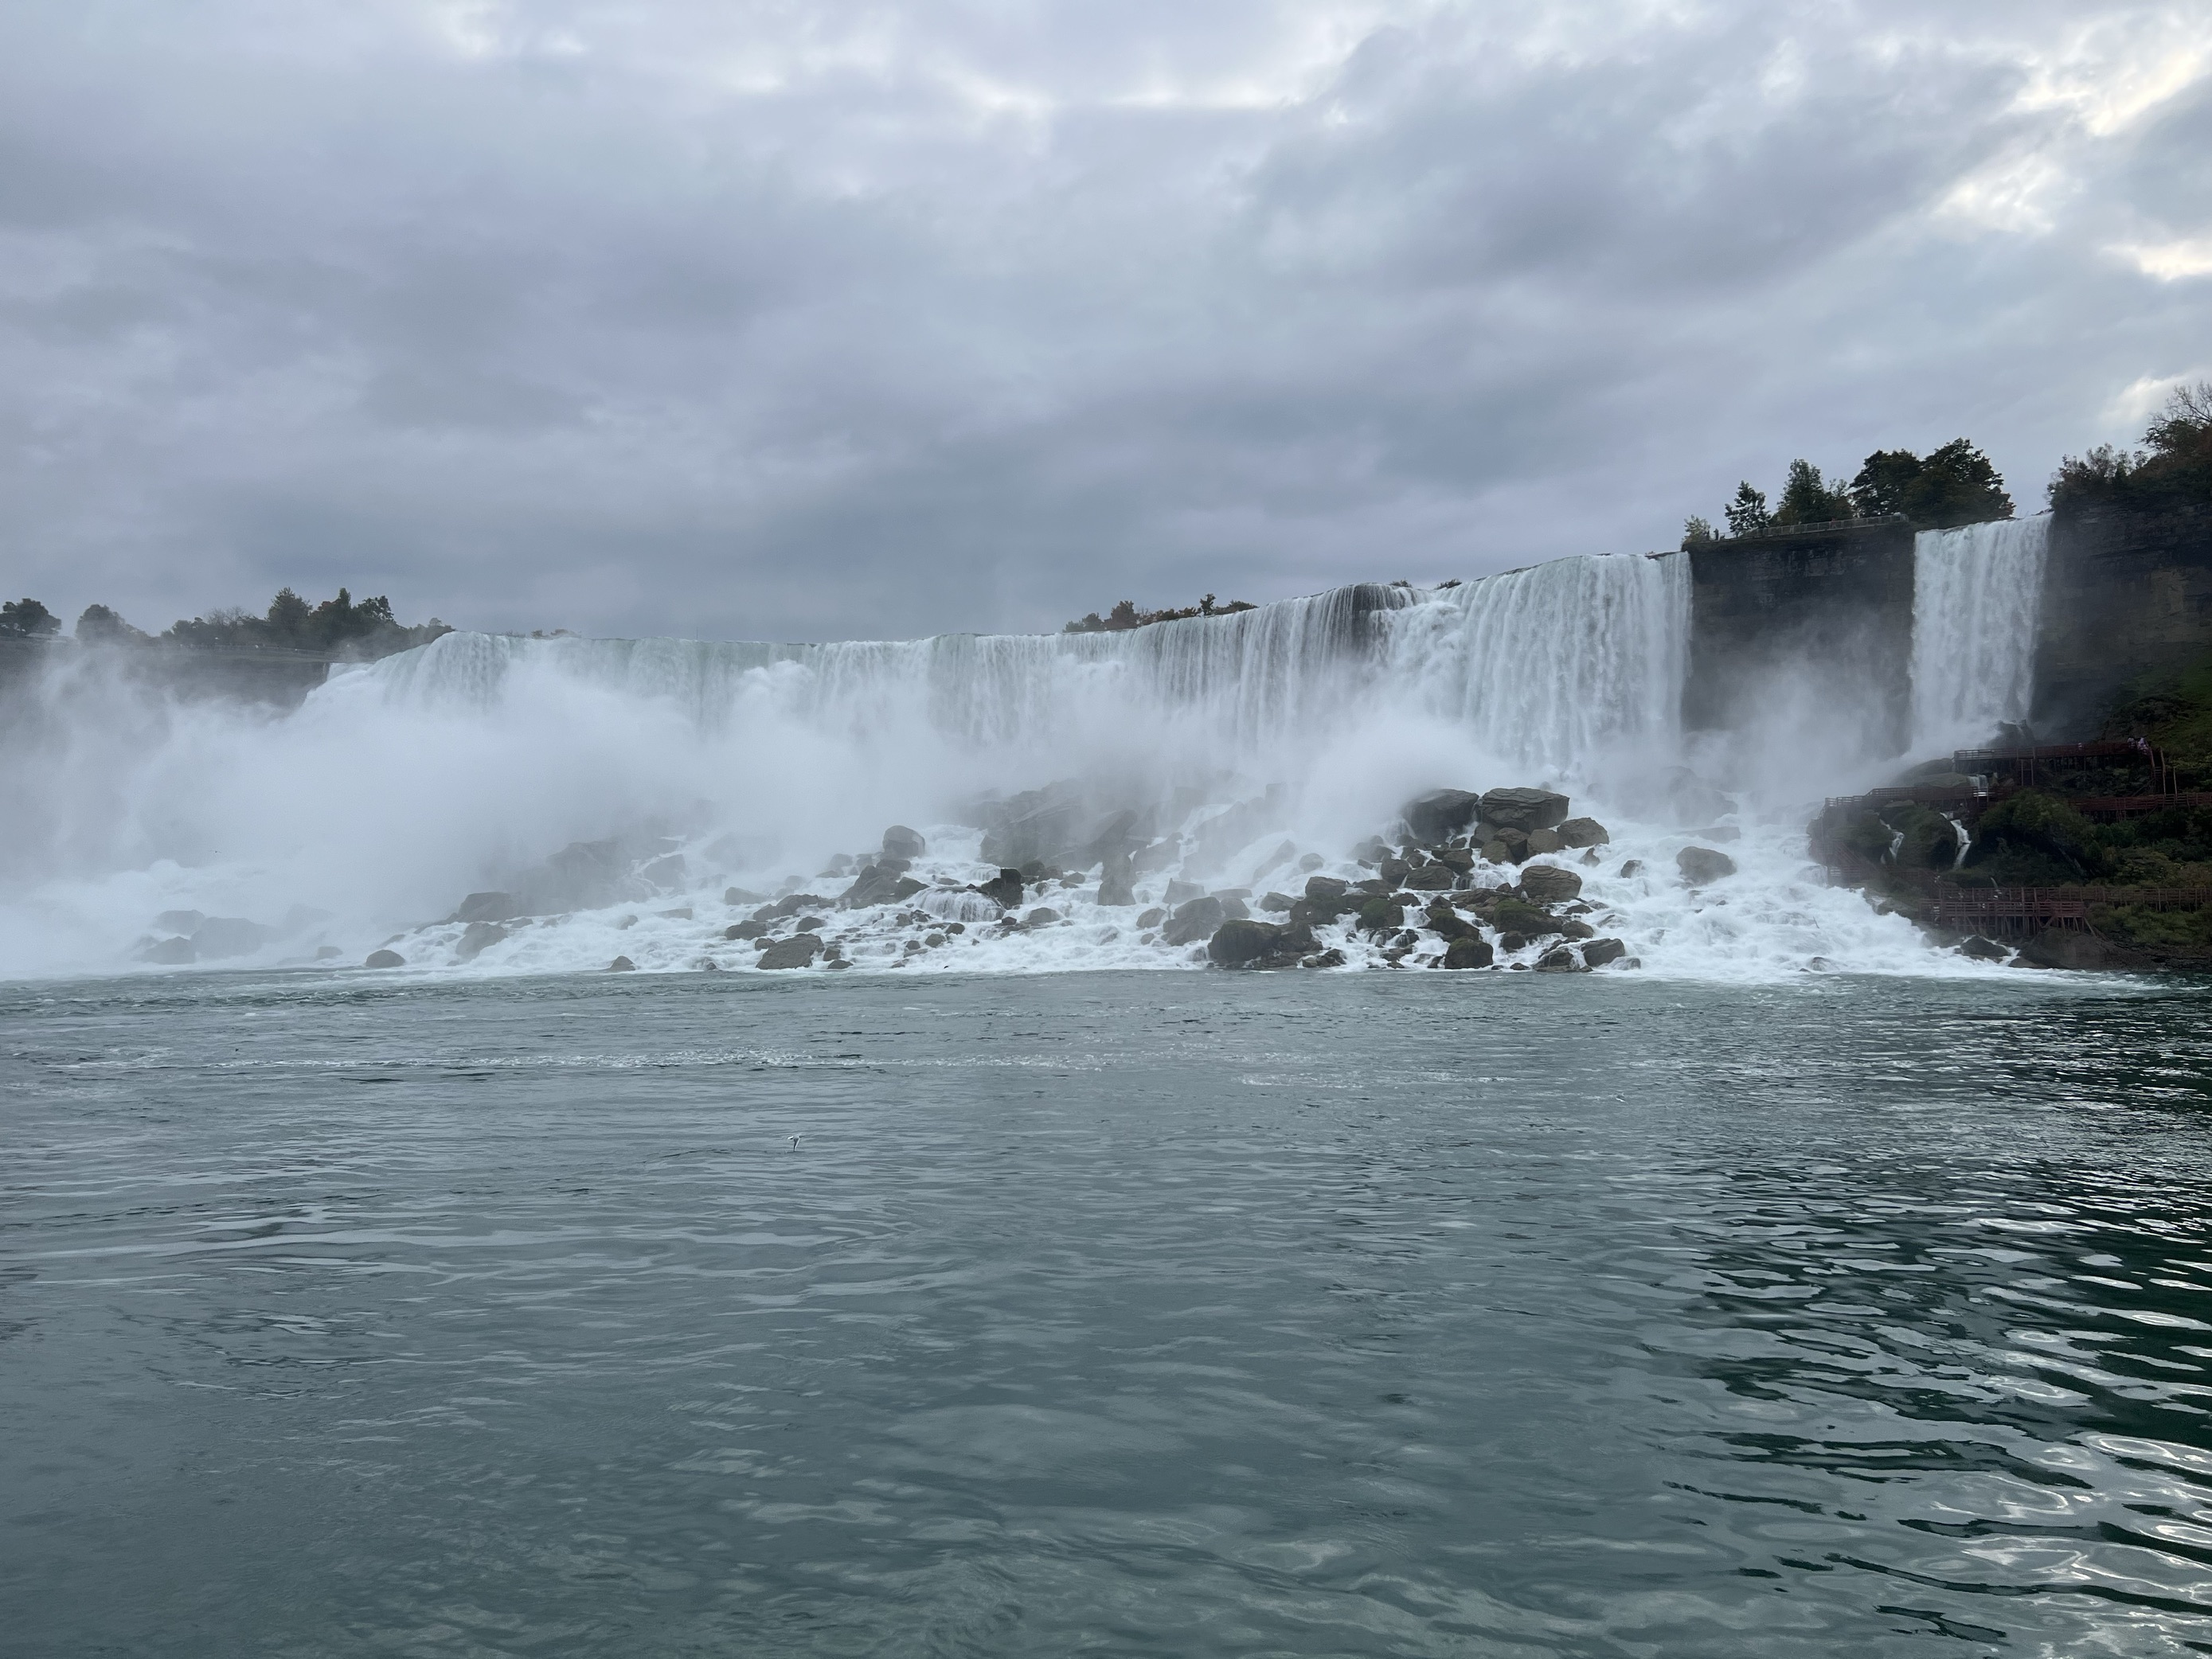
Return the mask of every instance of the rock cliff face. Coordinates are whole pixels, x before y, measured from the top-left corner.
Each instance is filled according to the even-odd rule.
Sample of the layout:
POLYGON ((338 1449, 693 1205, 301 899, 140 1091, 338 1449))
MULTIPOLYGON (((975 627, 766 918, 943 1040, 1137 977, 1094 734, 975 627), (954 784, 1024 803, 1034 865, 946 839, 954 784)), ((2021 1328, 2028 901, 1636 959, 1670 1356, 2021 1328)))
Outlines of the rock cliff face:
POLYGON ((2052 526, 2037 651, 2033 724, 2045 740, 2067 741, 2094 738, 2106 713, 2145 676, 2178 672, 2212 653, 2212 503, 2154 514, 2101 505, 2056 518, 2052 526))
POLYGON ((1830 526, 1814 526, 1701 544, 1692 548, 1691 634, 1682 719, 1691 731, 1741 730, 1774 702, 1785 679, 1796 694, 1799 707, 1826 711, 1843 753, 1854 746, 1876 757, 1900 753, 1908 740, 1914 594, 1914 534, 1905 521, 1897 520, 1830 526))

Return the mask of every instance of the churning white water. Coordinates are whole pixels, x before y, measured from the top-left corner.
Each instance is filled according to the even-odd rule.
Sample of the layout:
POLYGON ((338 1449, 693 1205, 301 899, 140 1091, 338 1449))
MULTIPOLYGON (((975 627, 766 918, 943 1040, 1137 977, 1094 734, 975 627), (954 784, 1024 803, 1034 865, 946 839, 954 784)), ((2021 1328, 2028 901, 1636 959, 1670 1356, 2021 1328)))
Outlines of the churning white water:
POLYGON ((1992 741, 2002 724, 2024 722, 2031 711, 2034 653, 2046 560, 2049 517, 2039 515, 1921 532, 1916 537, 1911 710, 1912 751, 1926 757, 1992 741))
MULTIPOLYGON (((1730 798, 1685 768, 1680 720, 1689 627, 1688 559, 1672 556, 1567 559, 1441 589, 1364 584, 1240 613, 1117 633, 798 645, 455 635, 374 665, 340 671, 289 714, 161 696, 89 651, 59 659, 11 720, 15 768, 41 784, 0 805, 0 972, 94 971, 158 960, 187 935, 226 942, 193 963, 356 963, 381 946, 419 973, 601 969, 618 953, 644 969, 754 969, 754 951, 724 936, 769 895, 840 896, 893 823, 927 839, 908 876, 923 890, 895 908, 817 908, 854 969, 904 972, 1189 966, 1197 957, 1143 917, 1203 891, 1255 909, 1316 873, 1361 879, 1360 848, 1423 790, 1540 784, 1568 793, 1612 836, 1594 852, 1545 855, 1580 875, 1590 927, 1623 941, 1644 971, 1754 979, 1808 970, 1979 971, 1932 951, 1907 923, 1826 884, 1805 857, 1802 807, 1730 798), (1133 905, 1103 888, 1097 861, 1030 885, 1021 908, 1052 916, 1014 931, 975 926, 997 908, 966 888, 992 877, 999 857, 983 828, 1022 791, 1020 807, 1134 824, 1133 905), (550 864, 581 842, 616 862, 611 887, 547 899, 550 864), (499 890, 537 895, 487 943, 457 913, 465 894, 499 890), (1678 877, 1674 854, 1690 844, 1725 847, 1738 873, 1700 889, 1678 877)), ((1978 639, 2006 623, 1973 612, 1987 581, 1937 613, 1978 639)), ((1382 963, 1380 940, 1343 939, 1350 966, 1382 963)), ((1510 884, 1513 867, 1477 866, 1479 880, 1510 884)))

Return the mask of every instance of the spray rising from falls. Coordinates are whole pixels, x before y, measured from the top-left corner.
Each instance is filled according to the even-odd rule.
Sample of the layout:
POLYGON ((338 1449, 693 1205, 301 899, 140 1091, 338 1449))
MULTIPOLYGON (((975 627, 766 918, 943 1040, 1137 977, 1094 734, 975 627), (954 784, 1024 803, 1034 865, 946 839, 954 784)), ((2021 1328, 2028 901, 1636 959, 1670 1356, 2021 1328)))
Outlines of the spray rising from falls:
POLYGON ((1182 966, 1206 959, 1206 929, 1242 916, 1279 928, 1316 964, 1438 963, 1449 946, 1508 966, 1638 960, 1649 970, 1754 978, 1825 966, 1926 971, 1939 963, 1907 924, 1825 884, 1804 859, 1802 811, 1769 822, 1683 768, 1680 717, 1689 634, 1689 561, 1680 555, 1564 560, 1445 588, 1363 585, 1240 613, 1102 634, 790 645, 456 635, 376 664, 339 672, 289 717, 148 698, 88 653, 48 673, 30 728, 51 787, 13 813, 0 971, 47 972, 151 963, 404 960, 410 972, 725 968, 791 959, 906 971, 1182 966), (1406 802, 1426 790, 1513 786, 1571 793, 1585 828, 1551 830, 1566 807, 1449 809, 1427 855, 1383 848, 1406 802), (1550 913, 1516 929, 1492 915, 1503 890, 1549 888, 1550 913), (1718 842, 1726 878, 1686 878, 1675 854, 1718 842))
POLYGON ((1977 746, 1994 740, 2001 726, 2024 722, 2030 714, 2034 653, 2046 562, 2049 518, 2039 516, 1920 532, 1916 538, 1912 661, 1912 751, 1933 757, 1956 747, 1977 746))

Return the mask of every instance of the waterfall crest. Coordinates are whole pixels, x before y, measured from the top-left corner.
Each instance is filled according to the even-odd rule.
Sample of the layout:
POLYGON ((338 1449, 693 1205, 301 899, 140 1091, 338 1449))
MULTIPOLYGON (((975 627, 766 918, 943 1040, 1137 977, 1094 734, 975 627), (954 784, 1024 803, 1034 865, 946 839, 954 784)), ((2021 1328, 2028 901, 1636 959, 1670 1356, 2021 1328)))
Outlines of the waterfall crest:
POLYGON ((1912 751, 1926 757, 1991 741, 2002 724, 2024 722, 2030 712, 2050 522, 2047 514, 1922 532, 1916 537, 1911 702, 1912 751))

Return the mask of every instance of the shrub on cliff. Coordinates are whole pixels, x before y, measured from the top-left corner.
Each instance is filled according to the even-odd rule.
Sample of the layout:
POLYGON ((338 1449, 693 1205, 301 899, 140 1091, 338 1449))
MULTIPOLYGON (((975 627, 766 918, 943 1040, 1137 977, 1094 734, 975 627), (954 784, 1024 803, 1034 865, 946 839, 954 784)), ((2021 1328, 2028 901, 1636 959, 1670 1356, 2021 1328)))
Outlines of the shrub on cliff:
POLYGON ((1857 514, 1869 518, 1902 515, 1917 528, 1948 528, 2014 516, 2014 507, 2000 475, 1985 455, 1966 439, 1959 437, 1923 458, 1908 450, 1878 451, 1868 457, 1847 490, 1857 514))
POLYGON ((2042 886, 2063 885, 2099 880, 2111 871, 2113 860, 2096 827, 2063 799, 2033 790, 2021 790, 1982 815, 1960 878, 1982 884, 2042 886))
POLYGON ((1741 481, 1735 498, 1723 511, 1731 537, 1753 533, 1769 527, 1772 522, 1765 495, 1746 480, 1741 481))
POLYGON ((2145 677, 2106 720, 2100 734, 2106 738, 2142 738, 2159 746, 2185 789, 2212 788, 2212 655, 2179 673, 2145 677))
POLYGON ((2102 444, 2081 457, 2066 456, 2048 485, 2049 500, 2055 514, 2065 514, 2088 506, 2107 503, 2152 509, 2212 502, 2212 381, 2176 388, 2159 416, 2152 421, 2143 434, 2142 448, 2132 452, 2102 444))

